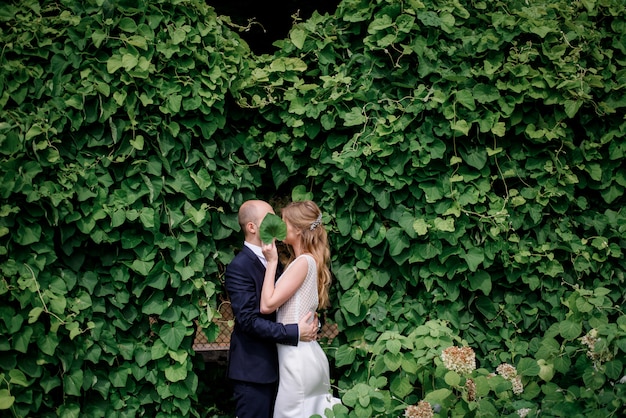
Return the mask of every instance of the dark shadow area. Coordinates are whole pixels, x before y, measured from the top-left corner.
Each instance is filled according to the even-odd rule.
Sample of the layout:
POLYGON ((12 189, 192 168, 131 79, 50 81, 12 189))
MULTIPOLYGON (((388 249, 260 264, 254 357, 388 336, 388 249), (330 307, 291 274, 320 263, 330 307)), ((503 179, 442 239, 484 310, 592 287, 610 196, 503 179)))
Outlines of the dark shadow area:
POLYGON ((206 362, 202 355, 198 354, 194 360, 195 366, 195 371, 199 378, 198 391, 198 398, 196 408, 202 418, 229 418, 234 417, 235 403, 232 394, 232 388, 227 376, 227 364, 212 362, 206 362))
POLYGON ((207 0, 207 3, 215 9, 217 14, 229 16, 234 24, 248 28, 247 30, 239 32, 240 36, 247 42, 253 52, 258 55, 267 53, 271 54, 276 49, 272 44, 277 40, 286 38, 294 22, 298 20, 307 20, 316 9, 321 15, 326 13, 333 14, 341 0, 271 0, 267 1, 249 0, 207 0))

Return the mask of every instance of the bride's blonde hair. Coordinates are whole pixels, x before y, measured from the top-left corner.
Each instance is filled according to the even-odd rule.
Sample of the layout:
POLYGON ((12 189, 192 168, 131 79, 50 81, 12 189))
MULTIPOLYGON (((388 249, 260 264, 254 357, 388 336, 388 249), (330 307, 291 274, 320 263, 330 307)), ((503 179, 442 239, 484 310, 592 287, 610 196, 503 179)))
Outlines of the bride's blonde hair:
MULTIPOLYGON (((281 214, 294 228, 300 232, 301 248, 304 253, 310 253, 316 261, 317 269, 317 284, 320 308, 325 308, 329 306, 329 289, 331 282, 331 274, 329 266, 330 262, 330 252, 326 230, 321 221, 321 209, 312 201, 308 200, 306 201, 292 202, 286 206, 281 210, 281 214)), ((293 260, 294 256, 290 248, 291 257, 289 261, 293 260)))

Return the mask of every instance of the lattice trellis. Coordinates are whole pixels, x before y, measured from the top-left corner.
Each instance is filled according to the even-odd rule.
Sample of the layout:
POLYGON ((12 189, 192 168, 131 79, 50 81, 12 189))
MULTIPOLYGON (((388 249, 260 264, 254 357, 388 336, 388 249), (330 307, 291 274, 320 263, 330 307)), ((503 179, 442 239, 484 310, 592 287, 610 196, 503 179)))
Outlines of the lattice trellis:
POLYGON ((205 351, 228 350, 230 342, 230 336, 232 332, 234 324, 234 316, 231 307, 230 302, 225 301, 220 304, 218 309, 221 315, 221 318, 215 318, 213 321, 219 326, 219 332, 215 342, 209 342, 207 337, 199 326, 198 327, 193 347, 195 351, 205 351))

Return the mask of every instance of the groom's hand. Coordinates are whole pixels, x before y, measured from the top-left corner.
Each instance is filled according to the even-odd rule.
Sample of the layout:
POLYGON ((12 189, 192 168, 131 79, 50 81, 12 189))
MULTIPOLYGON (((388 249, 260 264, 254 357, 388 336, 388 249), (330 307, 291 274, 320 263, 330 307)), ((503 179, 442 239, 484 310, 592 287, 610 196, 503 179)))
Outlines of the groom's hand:
POLYGON ((299 321, 298 325, 299 329, 300 341, 306 342, 313 341, 317 339, 318 327, 319 321, 318 323, 317 313, 312 319, 313 312, 309 312, 299 321))

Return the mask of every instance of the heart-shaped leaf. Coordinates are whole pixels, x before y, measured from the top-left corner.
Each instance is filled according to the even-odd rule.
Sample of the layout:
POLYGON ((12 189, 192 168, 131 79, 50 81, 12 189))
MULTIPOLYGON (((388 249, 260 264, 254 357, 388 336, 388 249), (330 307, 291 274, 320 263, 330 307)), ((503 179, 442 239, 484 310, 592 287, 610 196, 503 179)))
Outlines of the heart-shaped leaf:
POLYGON ((286 225, 280 217, 272 213, 268 213, 264 218, 260 226, 260 236, 261 240, 265 243, 271 243, 273 238, 275 238, 278 240, 282 240, 286 239, 287 229, 286 225))

